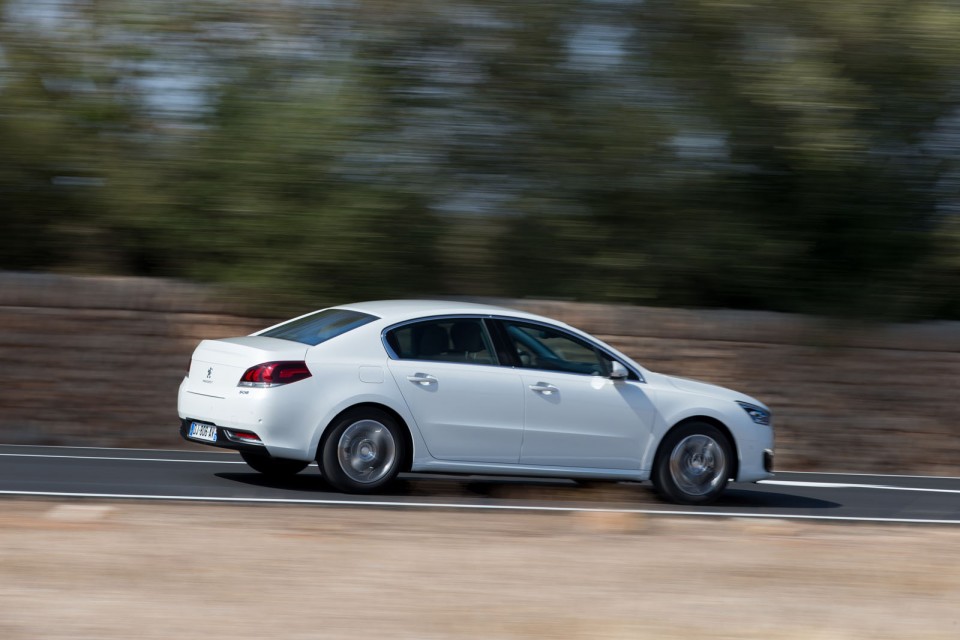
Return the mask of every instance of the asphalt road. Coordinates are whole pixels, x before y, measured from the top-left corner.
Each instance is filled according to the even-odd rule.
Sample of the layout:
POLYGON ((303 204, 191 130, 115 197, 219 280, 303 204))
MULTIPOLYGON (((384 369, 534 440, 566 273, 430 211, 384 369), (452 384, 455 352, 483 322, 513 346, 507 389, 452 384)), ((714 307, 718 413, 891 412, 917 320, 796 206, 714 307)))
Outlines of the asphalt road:
POLYGON ((774 479, 760 484, 732 484, 714 506, 693 508, 671 505, 657 499, 649 485, 636 483, 594 483, 581 486, 571 481, 471 476, 443 476, 406 474, 390 492, 373 496, 344 495, 330 490, 314 465, 289 481, 271 481, 248 468, 236 454, 217 451, 120 449, 0 445, 0 496, 42 496, 113 499, 147 499, 418 508, 494 509, 541 511, 612 511, 685 515, 946 524, 960 524, 960 478, 779 472, 774 479))

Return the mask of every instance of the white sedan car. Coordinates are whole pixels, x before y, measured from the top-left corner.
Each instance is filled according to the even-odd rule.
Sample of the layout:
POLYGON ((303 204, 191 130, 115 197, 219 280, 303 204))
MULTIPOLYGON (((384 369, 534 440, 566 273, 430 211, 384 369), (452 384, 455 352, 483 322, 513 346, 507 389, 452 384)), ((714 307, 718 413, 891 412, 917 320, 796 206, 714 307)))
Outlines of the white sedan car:
POLYGON ((715 499, 730 480, 755 481, 772 476, 773 440, 770 409, 753 398, 725 388, 651 372, 607 344, 579 330, 548 318, 500 307, 456 302, 402 300, 358 303, 320 310, 243 337, 202 341, 195 351, 177 398, 182 437, 190 441, 238 450, 250 467, 269 476, 295 475, 315 459, 329 483, 344 492, 375 493, 403 471, 641 481, 650 480, 664 498, 682 504, 703 504, 715 499))

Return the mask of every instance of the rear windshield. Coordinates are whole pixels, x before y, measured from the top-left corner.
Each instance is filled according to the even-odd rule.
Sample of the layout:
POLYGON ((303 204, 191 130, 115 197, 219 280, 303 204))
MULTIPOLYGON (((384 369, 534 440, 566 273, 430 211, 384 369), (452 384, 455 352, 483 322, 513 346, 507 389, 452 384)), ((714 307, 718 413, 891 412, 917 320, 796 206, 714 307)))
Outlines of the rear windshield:
POLYGON ((313 346, 317 345, 375 320, 376 316, 349 310, 339 309, 327 309, 283 324, 266 331, 257 335, 293 341, 313 346))

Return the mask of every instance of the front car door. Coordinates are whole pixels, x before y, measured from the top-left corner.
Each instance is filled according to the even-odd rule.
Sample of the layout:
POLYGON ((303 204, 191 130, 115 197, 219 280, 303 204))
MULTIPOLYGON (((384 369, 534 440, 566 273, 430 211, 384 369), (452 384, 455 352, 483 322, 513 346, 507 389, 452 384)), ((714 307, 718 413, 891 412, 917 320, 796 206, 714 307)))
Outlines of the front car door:
POLYGON ((514 464, 518 462, 523 432, 524 390, 519 371, 501 366, 485 321, 476 317, 444 317, 411 322, 390 329, 384 334, 390 357, 388 366, 415 420, 431 456, 439 460, 514 464))
POLYGON ((612 380, 608 376, 613 359, 598 347, 581 337, 556 327, 539 323, 516 320, 500 320, 500 334, 507 343, 522 374, 525 409, 524 432, 520 458, 520 465, 527 465, 600 469, 640 469, 642 456, 649 442, 654 414, 654 409, 638 376, 633 372, 627 380, 612 380))

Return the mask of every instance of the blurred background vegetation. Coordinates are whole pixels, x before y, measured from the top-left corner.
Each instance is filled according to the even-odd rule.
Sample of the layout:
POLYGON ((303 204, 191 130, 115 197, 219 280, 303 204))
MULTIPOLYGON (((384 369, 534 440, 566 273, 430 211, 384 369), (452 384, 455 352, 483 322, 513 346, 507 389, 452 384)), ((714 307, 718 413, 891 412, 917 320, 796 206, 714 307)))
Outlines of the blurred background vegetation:
POLYGON ((192 0, 0 0, 0 269, 176 277, 226 285, 266 305, 315 307, 327 302, 417 295, 534 296, 658 305, 750 308, 891 319, 960 318, 960 5, 950 0, 567 0, 536 2, 505 0, 192 0))

